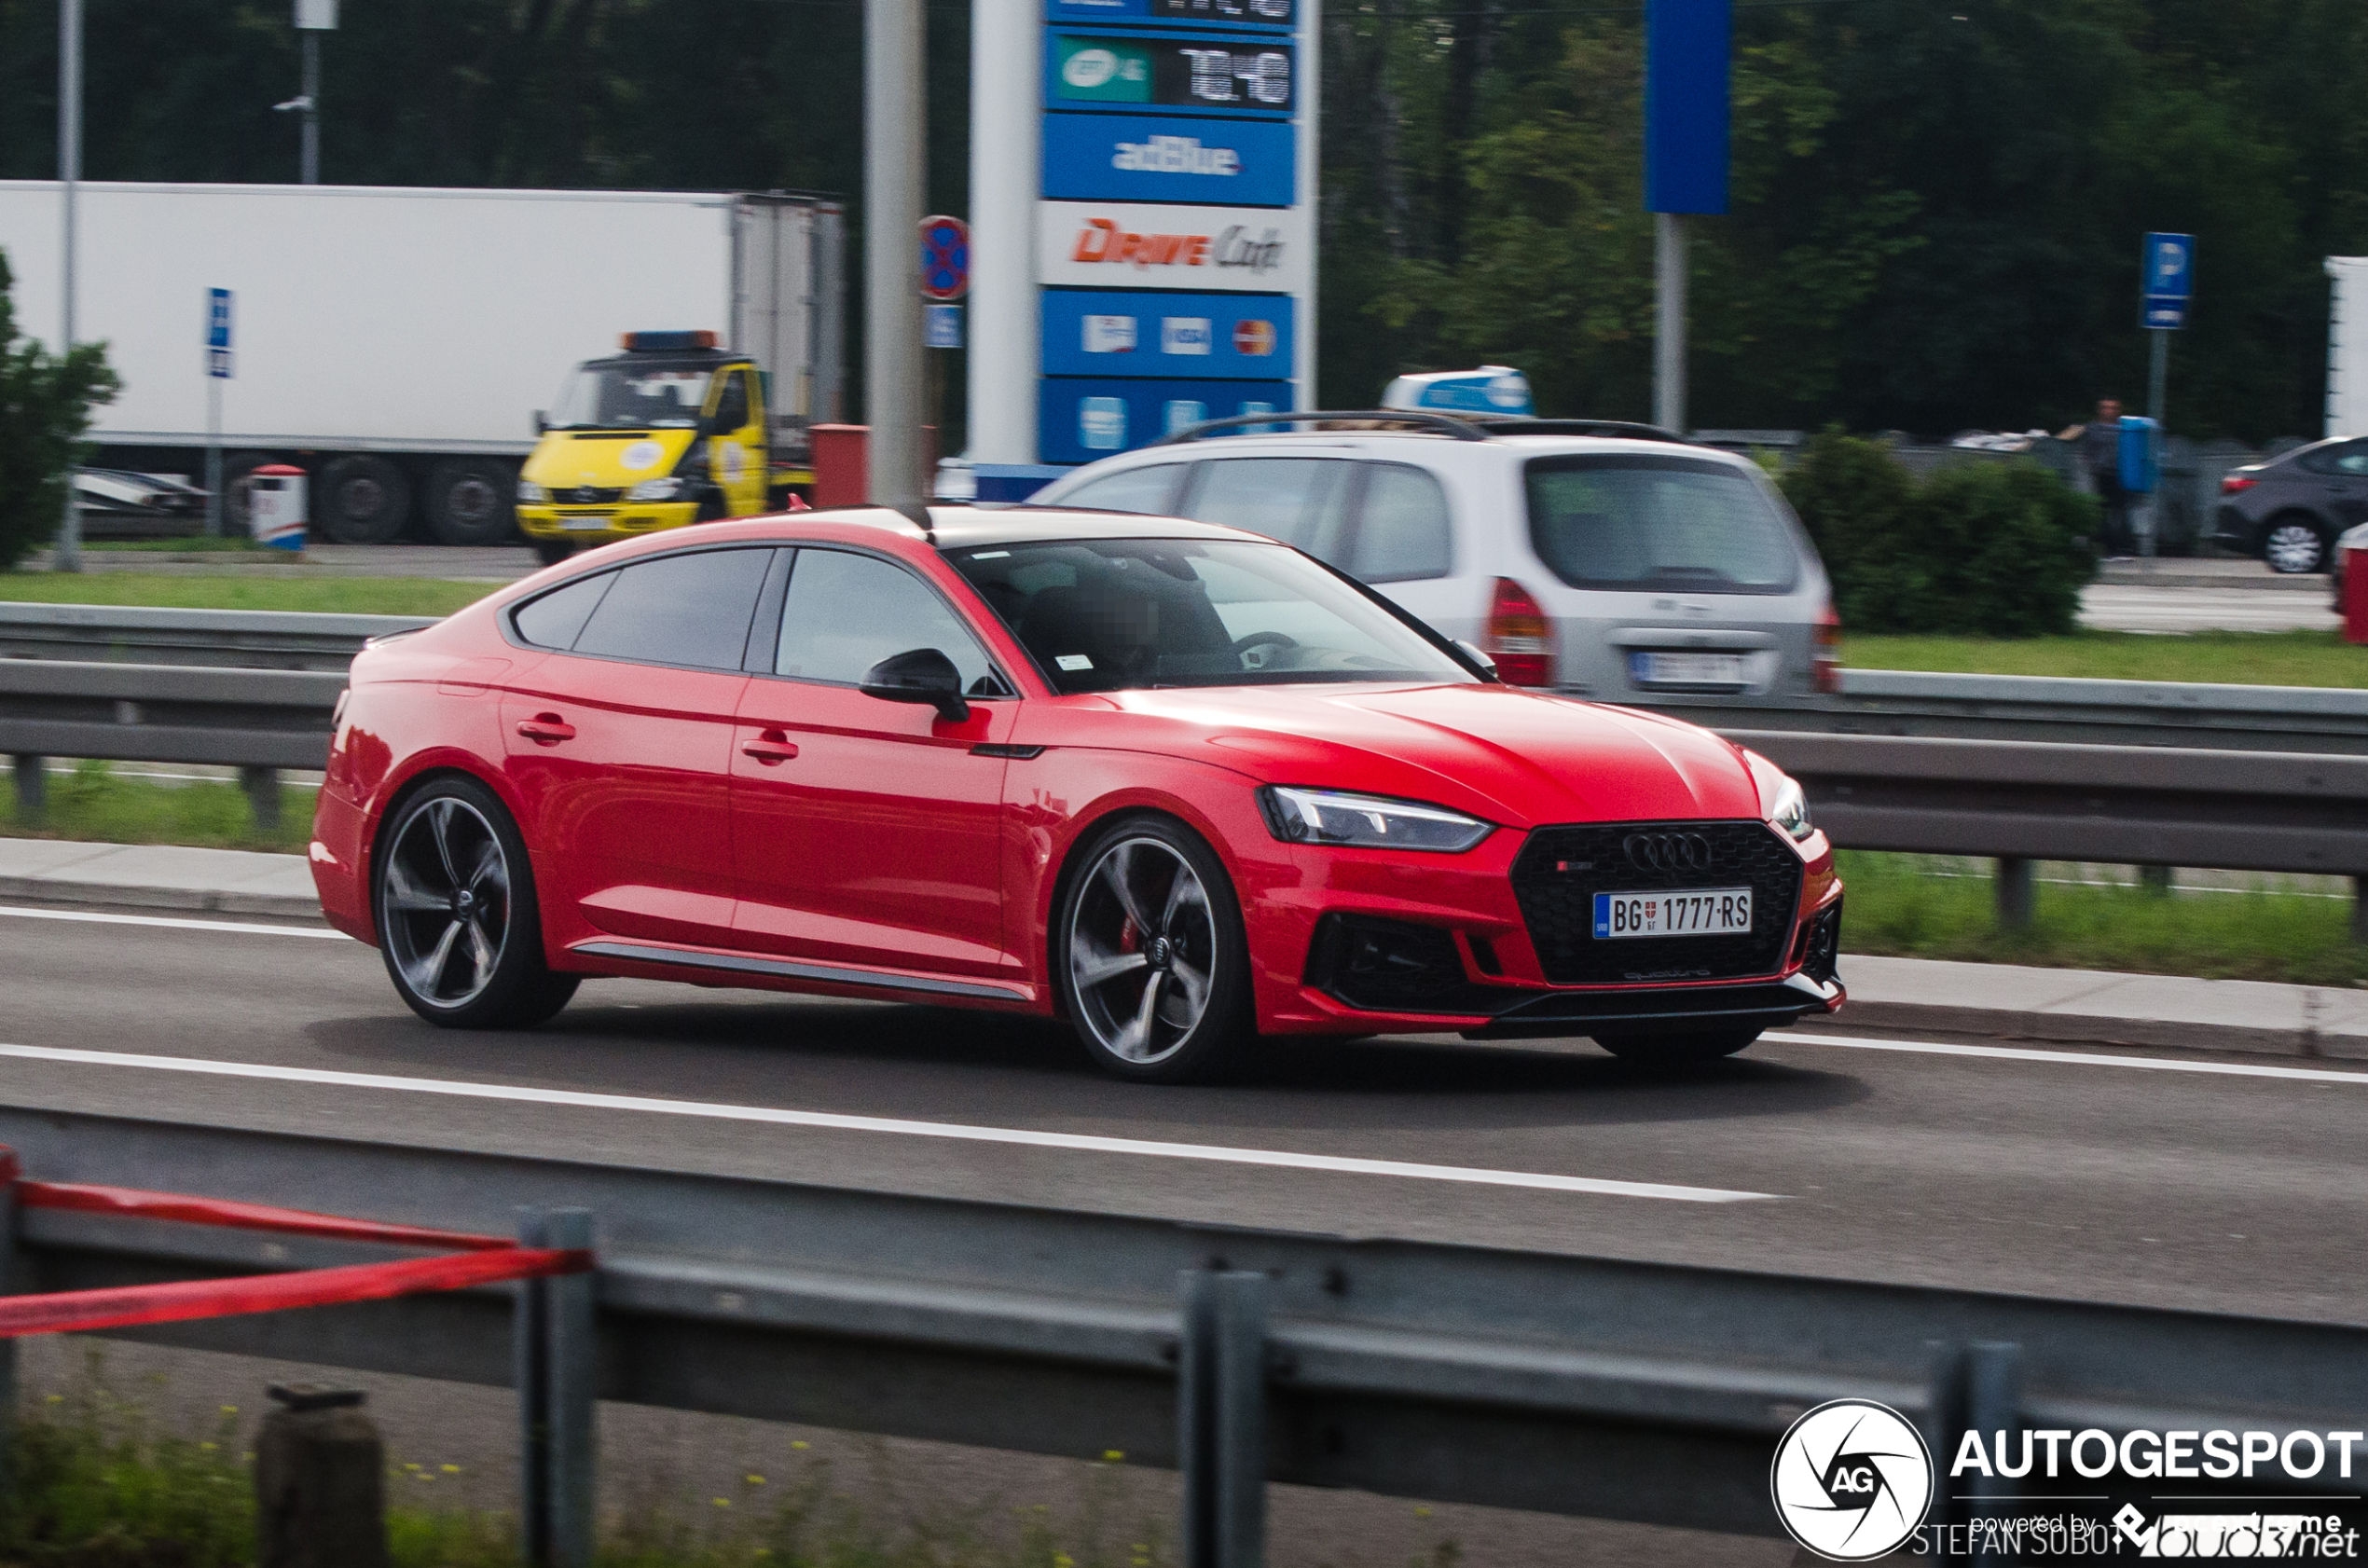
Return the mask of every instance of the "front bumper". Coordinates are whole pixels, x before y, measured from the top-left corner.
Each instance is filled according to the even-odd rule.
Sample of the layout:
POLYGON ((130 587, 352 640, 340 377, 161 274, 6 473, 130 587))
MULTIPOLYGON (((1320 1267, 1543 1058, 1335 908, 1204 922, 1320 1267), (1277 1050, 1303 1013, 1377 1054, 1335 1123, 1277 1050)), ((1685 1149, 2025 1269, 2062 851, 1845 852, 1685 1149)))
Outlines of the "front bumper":
POLYGON ((519 528, 528 537, 547 540, 567 539, 588 547, 666 529, 686 526, 696 518, 697 502, 692 501, 669 502, 618 502, 596 505, 521 504, 515 509, 519 528))

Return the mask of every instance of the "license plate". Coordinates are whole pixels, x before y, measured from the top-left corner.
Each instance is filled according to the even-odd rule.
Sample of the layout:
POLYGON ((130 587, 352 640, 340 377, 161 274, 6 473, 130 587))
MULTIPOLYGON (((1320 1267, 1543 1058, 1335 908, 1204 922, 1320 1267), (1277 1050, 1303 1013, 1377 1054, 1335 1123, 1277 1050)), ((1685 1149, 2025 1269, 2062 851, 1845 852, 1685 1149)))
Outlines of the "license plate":
POLYGON ((1593 934, 1599 939, 1732 934, 1748 934, 1752 928, 1752 888, 1736 887, 1644 893, 1599 893, 1594 896, 1593 934))
POLYGON ((1741 686, 1746 684, 1743 654, 1728 653, 1674 653, 1631 652, 1629 656, 1631 682, 1637 685, 1715 685, 1741 686))
POLYGON ((570 516, 559 518, 562 530, 577 531, 608 531, 613 526, 613 519, 609 515, 570 516))

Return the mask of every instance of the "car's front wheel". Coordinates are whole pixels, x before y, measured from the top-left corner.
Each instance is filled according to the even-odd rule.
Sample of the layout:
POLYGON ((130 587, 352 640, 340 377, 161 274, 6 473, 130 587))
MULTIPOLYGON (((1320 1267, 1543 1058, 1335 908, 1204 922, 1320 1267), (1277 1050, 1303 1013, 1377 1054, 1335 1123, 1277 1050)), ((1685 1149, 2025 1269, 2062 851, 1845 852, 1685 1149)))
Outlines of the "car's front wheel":
POLYGON ((2263 557, 2273 571, 2285 574, 2307 573, 2321 570, 2328 553, 2326 542, 2314 523, 2291 516, 2274 520, 2263 539, 2263 557))
POLYGON ((1095 1063, 1120 1078, 1176 1083, 1215 1076, 1231 1066, 1255 1034, 1247 950, 1240 910, 1222 863, 1200 836, 1165 818, 1137 817, 1119 820, 1095 834, 1081 851, 1056 917, 1051 960, 1064 1008, 1095 1063))
POLYGON ((523 838, 497 796, 477 780, 457 776, 432 782, 398 807, 374 870, 374 905, 384 962, 399 994, 416 1013, 441 1026, 465 1028, 525 1027, 544 1022, 564 1008, 579 984, 579 976, 555 972, 545 965, 533 877, 523 838))
POLYGON ((1681 1034, 1595 1037, 1598 1044, 1615 1056, 1636 1063, 1676 1066, 1699 1065, 1737 1054, 1757 1039, 1761 1030, 1748 1029, 1681 1034))

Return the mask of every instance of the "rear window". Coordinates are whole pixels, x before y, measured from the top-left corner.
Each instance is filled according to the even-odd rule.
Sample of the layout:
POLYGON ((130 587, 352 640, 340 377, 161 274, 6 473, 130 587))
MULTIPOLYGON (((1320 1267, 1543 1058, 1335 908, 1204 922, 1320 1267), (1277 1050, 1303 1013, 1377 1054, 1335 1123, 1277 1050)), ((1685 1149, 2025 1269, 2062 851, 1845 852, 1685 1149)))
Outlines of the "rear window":
POLYGON ((1659 455, 1587 454, 1531 459, 1524 475, 1531 536, 1536 554, 1563 583, 1576 588, 1780 595, 1797 581, 1799 563, 1793 530, 1778 501, 1761 480, 1731 465, 1711 461, 1659 455))

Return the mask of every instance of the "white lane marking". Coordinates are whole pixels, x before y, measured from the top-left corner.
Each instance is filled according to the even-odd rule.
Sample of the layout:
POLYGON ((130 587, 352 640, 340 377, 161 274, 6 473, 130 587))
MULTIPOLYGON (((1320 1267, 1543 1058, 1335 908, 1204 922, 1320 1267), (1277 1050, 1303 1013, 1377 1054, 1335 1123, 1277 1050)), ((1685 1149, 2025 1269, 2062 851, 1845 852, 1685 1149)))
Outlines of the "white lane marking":
POLYGON ((1837 1037, 1783 1032, 1762 1037, 1767 1043, 1787 1042, 1873 1050, 2216 1075, 2265 1078, 2311 1082, 2348 1082, 2368 1084, 2368 1071, 2345 1071, 2258 1065, 2189 1061, 2043 1049, 1979 1046, 1868 1038, 1837 1037))
POLYGON ((0 915, 40 919, 259 935, 269 935, 351 941, 344 933, 329 928, 101 913, 0 906, 0 915))
POLYGON ((0 1044, 0 1057, 443 1095, 1094 1152, 1603 1195, 1720 1204, 1775 1198, 1774 1194, 1651 1183, 1018 1129, 977 1126, 517 1086, 60 1048, 0 1044))

